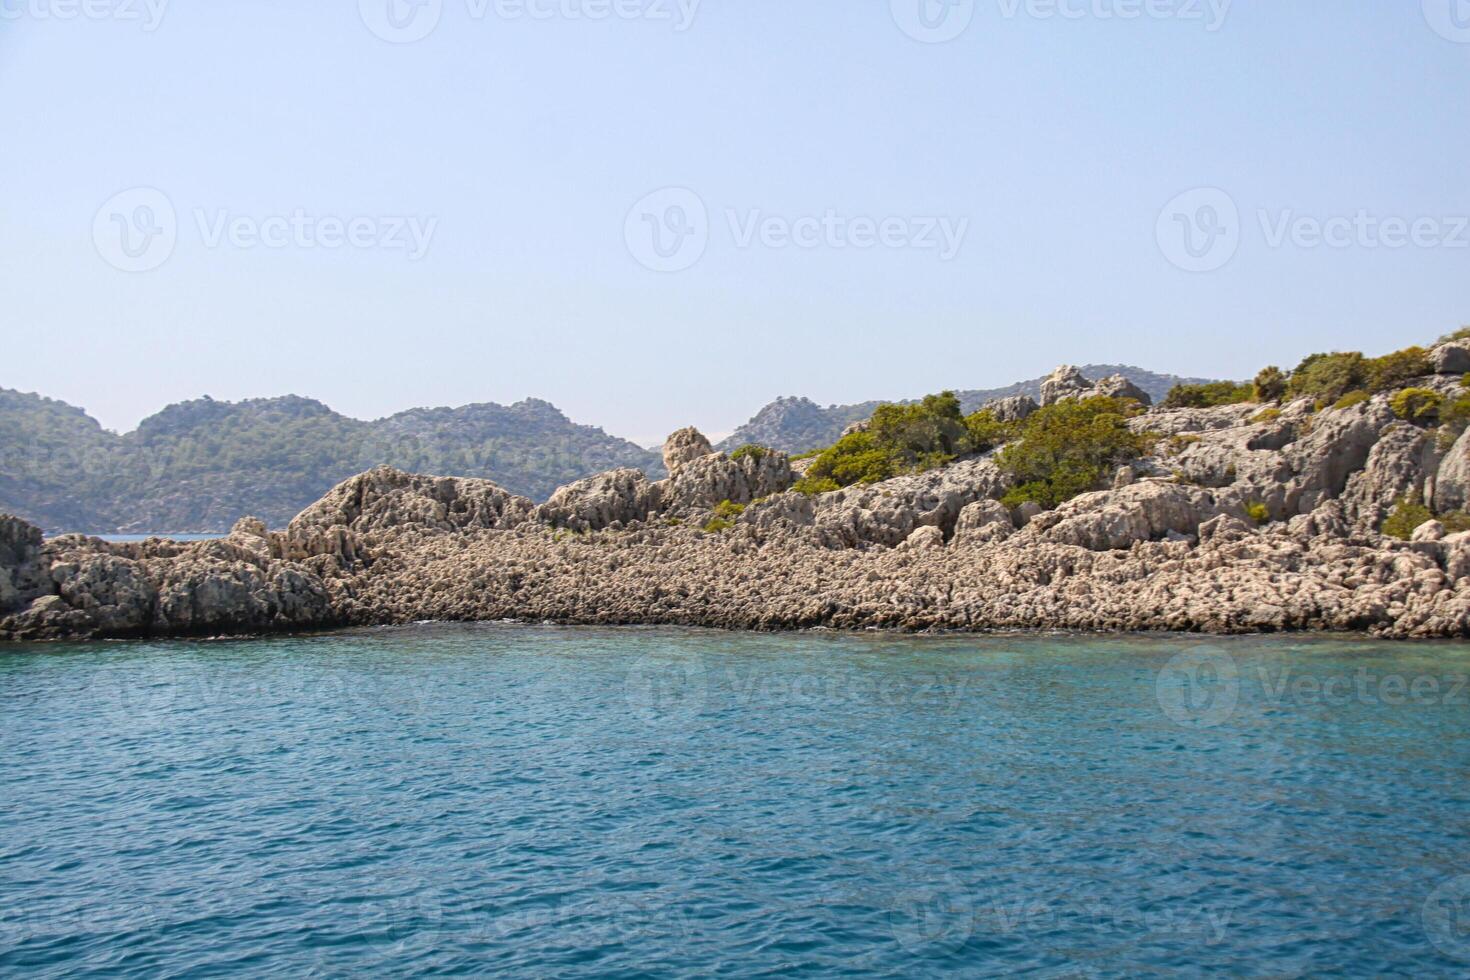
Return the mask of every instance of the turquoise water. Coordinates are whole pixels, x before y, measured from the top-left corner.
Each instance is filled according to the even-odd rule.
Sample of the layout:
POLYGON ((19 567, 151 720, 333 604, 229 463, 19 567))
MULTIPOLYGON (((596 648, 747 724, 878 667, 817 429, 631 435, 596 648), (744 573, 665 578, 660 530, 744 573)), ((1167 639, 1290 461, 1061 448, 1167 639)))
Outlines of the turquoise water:
POLYGON ((652 629, 594 630, 485 625, 417 627, 262 641, 126 643, 0 649, 0 973, 46 976, 375 976, 501 972, 538 976, 843 975, 847 976, 1034 975, 1463 976, 1470 967, 1470 656, 1465 645, 1250 639, 756 635, 652 629))

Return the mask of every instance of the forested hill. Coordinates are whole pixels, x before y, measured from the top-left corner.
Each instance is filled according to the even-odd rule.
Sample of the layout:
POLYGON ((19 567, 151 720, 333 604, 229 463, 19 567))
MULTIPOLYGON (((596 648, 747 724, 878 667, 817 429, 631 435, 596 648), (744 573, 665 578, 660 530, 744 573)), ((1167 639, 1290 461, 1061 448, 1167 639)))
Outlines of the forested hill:
POLYGON ((663 470, 658 455, 594 427, 575 424, 548 402, 530 399, 508 406, 488 403, 452 408, 414 409, 371 422, 348 418, 317 401, 296 396, 228 402, 204 398, 172 405, 143 421, 135 431, 120 436, 105 430, 81 409, 36 395, 0 388, 0 508, 56 531, 225 531, 239 516, 251 514, 279 527, 342 479, 382 463, 421 473, 487 477, 515 492, 541 501, 562 484, 611 468, 631 465, 657 477, 663 470))
MULTIPOLYGON (((831 445, 848 425, 868 418, 881 401, 822 407, 804 397, 783 397, 769 403, 718 446, 728 451, 746 444, 754 443, 794 453, 831 445)), ((1090 364, 1078 368, 1090 381, 1121 373, 1159 402, 1175 384, 1199 384, 1211 379, 1184 378, 1150 371, 1129 365, 1090 364)), ((1043 376, 1000 388, 957 391, 965 413, 973 412, 992 399, 1024 394, 1037 398, 1043 376)))

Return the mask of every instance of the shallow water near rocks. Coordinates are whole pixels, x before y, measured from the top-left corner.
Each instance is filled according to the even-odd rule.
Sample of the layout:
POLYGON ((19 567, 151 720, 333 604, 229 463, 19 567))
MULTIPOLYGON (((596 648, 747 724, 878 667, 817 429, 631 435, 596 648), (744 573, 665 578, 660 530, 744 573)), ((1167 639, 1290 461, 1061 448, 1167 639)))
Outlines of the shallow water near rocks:
POLYGON ((531 975, 1090 975, 1463 975, 1470 967, 1470 645, 1388 644, 1354 639, 1028 636, 760 635, 682 630, 431 625, 270 640, 0 647, 0 972, 58 976, 389 975, 509 972, 531 975))

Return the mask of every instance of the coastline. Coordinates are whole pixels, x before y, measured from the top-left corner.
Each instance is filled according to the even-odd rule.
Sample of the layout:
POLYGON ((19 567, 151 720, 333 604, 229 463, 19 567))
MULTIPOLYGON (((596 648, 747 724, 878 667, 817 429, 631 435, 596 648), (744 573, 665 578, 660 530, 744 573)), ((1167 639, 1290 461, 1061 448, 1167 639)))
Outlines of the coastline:
MULTIPOLYGON (((615 470, 566 485, 540 506, 487 480, 422 476, 382 466, 342 482, 278 532, 246 517, 221 539, 114 542, 78 535, 44 538, 36 526, 0 516, 0 639, 18 641, 119 637, 262 635, 423 621, 466 622, 513 620, 597 626, 660 625, 775 632, 807 629, 984 632, 1007 630, 1205 635, 1336 633, 1403 639, 1470 637, 1470 531, 1453 532, 1426 510, 1407 541, 1382 531, 1411 495, 1459 507, 1470 494, 1470 433, 1445 446, 1434 428, 1401 419, 1389 390, 1325 408, 1301 398, 1264 411, 1257 403, 1135 410, 1108 423, 1152 448, 1118 468, 1110 487, 1078 493, 1051 507, 1009 503, 1018 487, 996 446, 970 452, 928 469, 832 489, 803 487, 806 462, 758 446, 723 454, 692 428, 673 434, 664 447, 669 478, 652 483, 638 470, 615 470)), ((1107 409, 1119 404, 1064 367, 1049 382, 1048 403, 1107 409)), ((1416 390, 1458 398, 1461 376, 1449 372, 1410 379, 1416 390)), ((1047 409, 1010 399, 995 411, 1046 419, 1047 409)))

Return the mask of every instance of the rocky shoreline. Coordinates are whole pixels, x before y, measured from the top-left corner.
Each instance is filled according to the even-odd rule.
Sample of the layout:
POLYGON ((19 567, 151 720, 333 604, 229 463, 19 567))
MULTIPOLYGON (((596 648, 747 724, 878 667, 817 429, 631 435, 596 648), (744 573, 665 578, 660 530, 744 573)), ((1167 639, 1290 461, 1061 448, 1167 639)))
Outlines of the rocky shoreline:
MULTIPOLYGON (((50 538, 19 518, 0 516, 0 640, 21 640, 287 632, 432 620, 522 620, 580 624, 686 625, 739 629, 1068 630, 1205 632, 1352 631, 1397 638, 1470 636, 1470 531, 1453 534, 1427 519, 1403 542, 1379 531, 1398 500, 1414 494, 1448 512, 1470 500, 1470 435, 1443 446, 1433 429, 1398 418, 1386 391, 1342 407, 1322 407, 1302 398, 1265 412, 1259 404, 1148 410, 1127 424, 1156 438, 1152 452, 1119 469, 1108 488, 1078 495, 1052 510, 1000 503, 1013 482, 991 452, 962 457, 941 468, 818 494, 792 490, 802 465, 775 451, 718 453, 692 428, 673 434, 664 448, 669 478, 653 483, 637 470, 615 470, 565 486, 540 506, 484 480, 419 476, 382 466, 344 481, 278 532, 246 517, 222 540, 111 543, 77 534, 50 538)), ((1102 394, 1137 397, 1111 379, 1095 384, 1061 368, 1044 385, 1043 404, 1102 394)), ((1432 352, 1438 371, 1411 384, 1450 396, 1460 392, 1470 346, 1432 352)), ((1025 415, 1037 407, 1028 397, 995 405, 996 415, 1025 415)))

